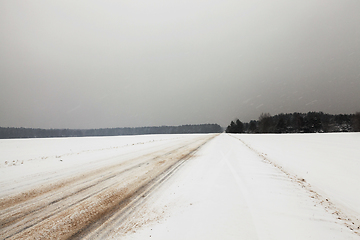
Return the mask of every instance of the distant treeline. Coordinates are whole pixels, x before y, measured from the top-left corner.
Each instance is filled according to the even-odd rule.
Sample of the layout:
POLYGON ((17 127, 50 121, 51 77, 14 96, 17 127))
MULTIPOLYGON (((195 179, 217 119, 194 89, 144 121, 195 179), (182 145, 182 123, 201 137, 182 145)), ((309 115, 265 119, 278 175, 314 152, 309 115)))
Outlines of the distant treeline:
POLYGON ((129 135, 159 134, 173 134, 196 133, 219 133, 223 131, 220 125, 216 124, 201 124, 197 125, 168 126, 150 127, 121 128, 86 129, 46 129, 24 128, 8 128, 0 127, 0 139, 17 138, 40 138, 63 137, 73 137, 96 136, 106 136, 129 135))
POLYGON ((327 114, 320 112, 297 113, 280 114, 272 116, 268 113, 262 113, 258 120, 253 120, 248 123, 242 123, 239 119, 232 121, 226 129, 226 133, 306 133, 329 132, 356 132, 360 131, 360 112, 353 114, 339 114, 335 115, 331 114, 327 114))

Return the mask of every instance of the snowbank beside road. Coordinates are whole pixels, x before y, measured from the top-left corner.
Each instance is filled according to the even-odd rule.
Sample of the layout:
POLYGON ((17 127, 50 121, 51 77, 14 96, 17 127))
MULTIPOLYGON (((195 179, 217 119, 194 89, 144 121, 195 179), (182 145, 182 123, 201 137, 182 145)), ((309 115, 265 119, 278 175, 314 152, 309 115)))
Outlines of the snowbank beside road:
POLYGON ((232 134, 243 141, 255 150, 264 155, 271 161, 281 166, 285 171, 304 179, 311 184, 316 191, 325 196, 348 212, 360 219, 360 189, 358 185, 360 181, 360 133, 333 133, 327 134, 258 134, 254 135, 248 134, 232 134))

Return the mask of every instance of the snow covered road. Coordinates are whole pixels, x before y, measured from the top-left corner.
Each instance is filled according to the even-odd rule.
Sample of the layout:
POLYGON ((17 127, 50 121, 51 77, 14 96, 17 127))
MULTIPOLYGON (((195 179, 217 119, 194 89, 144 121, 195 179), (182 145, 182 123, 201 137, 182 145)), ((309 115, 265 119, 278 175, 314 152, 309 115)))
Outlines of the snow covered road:
MULTIPOLYGON (((21 177, 19 188, 15 188, 9 181, 1 182, 2 192, 11 192, 1 198, 0 213, 1 230, 0 235, 2 239, 36 239, 40 238, 47 239, 82 239, 86 237, 97 237, 106 236, 112 225, 126 216, 138 202, 169 176, 201 146, 214 136, 204 135, 202 136, 193 136, 167 141, 157 145, 148 144, 137 151, 133 150, 127 154, 123 153, 106 159, 99 159, 94 162, 89 162, 84 166, 77 165, 76 169, 70 168, 65 168, 61 171, 54 169, 46 169, 38 175, 28 174, 21 177), (28 190, 19 192, 18 189, 24 189, 21 185, 27 186, 28 190)), ((9 171, 15 172, 17 166, 13 166, 9 171)))
MULTIPOLYGON (((197 153, 197 157, 190 161, 175 175, 149 201, 147 209, 141 216, 135 214, 132 226, 146 221, 147 217, 146 212, 153 212, 160 213, 163 217, 144 227, 137 229, 133 227, 133 233, 122 235, 120 231, 113 236, 128 239, 181 239, 257 239, 261 240, 270 239, 276 240, 283 239, 360 239, 358 232, 358 219, 354 226, 348 226, 348 221, 339 218, 323 201, 306 183, 276 167, 266 159, 237 139, 248 135, 232 135, 222 134, 207 144, 197 153)), ((274 142, 268 139, 268 144, 275 144, 274 142)), ((256 134, 252 138, 256 143, 256 134)), ((283 155, 285 159, 292 156, 283 155)), ((262 147, 267 146, 264 140, 262 147)), ((314 135, 306 135, 311 139, 314 135)), ((287 139, 289 145, 291 140, 287 139)))
POLYGON ((337 199, 338 187, 351 181, 360 181, 358 175, 359 165, 356 160, 359 155, 359 135, 338 135, 342 142, 353 142, 336 148, 334 137, 323 135, 319 140, 317 135, 220 135, 171 135, 95 138, 43 139, 25 140, 1 140, 0 185, 0 238, 5 239, 33 238, 52 239, 234 239, 360 239, 359 230, 360 223, 357 206, 358 192, 355 184, 353 194, 349 189, 341 191, 343 195, 337 199), (339 173, 347 175, 339 177, 334 187, 331 173, 331 168, 340 168, 335 156, 344 150, 348 151, 341 164, 345 165, 339 173), (318 165, 326 163, 321 159, 317 159, 325 149, 318 147, 326 141, 333 144, 328 157, 326 170, 322 171, 318 165), (306 148, 309 141, 315 146, 304 161, 300 161, 298 148, 306 148), (26 158, 26 151, 30 152, 29 144, 32 149, 41 146, 45 149, 31 152, 31 158, 26 158), (54 143, 60 144, 55 150, 54 143), (20 149, 16 153, 10 149, 20 149), (287 148, 282 150, 284 143, 287 148))

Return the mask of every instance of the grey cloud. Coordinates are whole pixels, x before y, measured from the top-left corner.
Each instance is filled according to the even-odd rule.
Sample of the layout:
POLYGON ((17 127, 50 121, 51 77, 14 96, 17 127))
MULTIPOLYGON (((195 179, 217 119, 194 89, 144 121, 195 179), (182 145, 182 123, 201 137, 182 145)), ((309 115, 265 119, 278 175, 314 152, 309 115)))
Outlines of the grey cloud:
POLYGON ((332 113, 352 113, 359 110, 360 94, 360 30, 358 26, 360 5, 358 1, 323 1, 287 1, 283 0, 273 1, 144 1, 35 1, 4 1, 0 3, 0 126, 16 126, 54 128, 60 127, 79 128, 163 125, 215 122, 224 126, 235 117, 245 121, 256 118, 263 112, 277 113, 299 111, 322 111, 332 113))

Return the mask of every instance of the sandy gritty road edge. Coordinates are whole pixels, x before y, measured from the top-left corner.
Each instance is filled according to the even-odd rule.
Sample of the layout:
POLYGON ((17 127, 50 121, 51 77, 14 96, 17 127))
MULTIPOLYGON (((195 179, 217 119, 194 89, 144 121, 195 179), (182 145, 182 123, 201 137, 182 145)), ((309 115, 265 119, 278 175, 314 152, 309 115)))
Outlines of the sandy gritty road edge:
POLYGON ((289 173, 288 171, 278 164, 270 160, 265 153, 262 153, 252 147, 242 139, 229 135, 230 136, 238 140, 247 147, 255 153, 265 162, 275 167, 282 172, 289 178, 294 182, 298 184, 308 192, 309 196, 317 202, 319 206, 322 206, 325 210, 325 211, 329 212, 333 215, 339 220, 356 235, 360 236, 360 220, 355 216, 350 213, 346 212, 346 210, 342 209, 331 201, 328 197, 323 196, 314 190, 310 183, 307 183, 305 179, 289 173))
POLYGON ((76 204, 116 184, 123 179, 125 175, 131 173, 131 171, 137 168, 142 167, 158 157, 162 154, 177 151, 185 147, 183 146, 174 149, 162 151, 157 151, 148 153, 135 158, 131 158, 123 162, 102 167, 103 168, 87 171, 82 171, 71 177, 68 176, 57 181, 52 181, 47 184, 42 184, 25 192, 19 193, 0 200, 1 205, 8 205, 7 208, 0 210, 0 224, 2 232, 6 232, 10 236, 34 225, 48 217, 52 216, 66 208, 76 204))
MULTIPOLYGON (((63 211, 41 221, 35 225, 25 229, 10 236, 3 236, 1 237, 12 239, 27 238, 54 239, 77 238, 82 238, 92 233, 107 221, 113 216, 122 217, 126 216, 126 209, 134 210, 130 206, 134 206, 136 202, 139 202, 140 197, 168 178, 173 170, 180 166, 179 163, 186 161, 189 158, 203 145, 215 136, 208 136, 207 138, 192 144, 186 149, 181 149, 167 155, 156 158, 151 164, 147 165, 145 169, 142 169, 140 177, 128 177, 118 185, 111 187, 92 197, 84 200, 80 203, 70 207, 63 211)), ((137 176, 136 171, 133 175, 137 176)), ((104 228, 100 231, 104 232, 104 228)))
MULTIPOLYGON (((93 176, 97 174, 101 174, 112 169, 119 167, 124 166, 130 162, 134 162, 136 158, 143 159, 146 157, 152 158, 158 155, 158 151, 152 152, 145 153, 139 157, 134 157, 124 162, 119 163, 106 166, 91 170, 86 170, 81 173, 77 172, 73 176, 65 178, 56 174, 54 175, 47 176, 46 184, 42 184, 42 187, 40 188, 32 186, 28 187, 28 190, 17 193, 12 194, 0 197, 0 211, 3 209, 7 209, 12 206, 29 200, 40 196, 60 189, 69 184, 73 184, 75 182, 80 181, 90 176, 93 176)), ((75 171, 72 169, 63 169, 63 171, 75 171)), ((115 157, 106 158, 107 160, 115 157)), ((124 153, 125 156, 130 153, 124 153)), ((96 162, 100 162, 104 160, 99 160, 96 162)), ((182 148, 183 146, 179 147, 182 148)), ((27 183, 23 184, 26 185, 27 183)), ((120 156, 115 156, 116 157, 120 156)))
POLYGON ((114 229, 120 229, 125 231, 123 232, 133 231, 141 226, 133 225, 131 229, 126 226, 128 218, 132 216, 133 213, 137 212, 139 208, 145 204, 148 197, 174 174, 178 171, 180 167, 195 155, 198 150, 208 142, 216 136, 214 136, 206 140, 198 146, 192 148, 181 156, 173 165, 169 166, 166 170, 162 172, 150 181, 137 190, 136 194, 135 194, 128 199, 128 203, 125 203, 121 210, 122 211, 116 211, 97 222, 93 226, 89 226, 89 228, 82 230, 80 234, 73 235, 71 239, 106 239, 109 235, 109 233, 114 231, 114 229))

